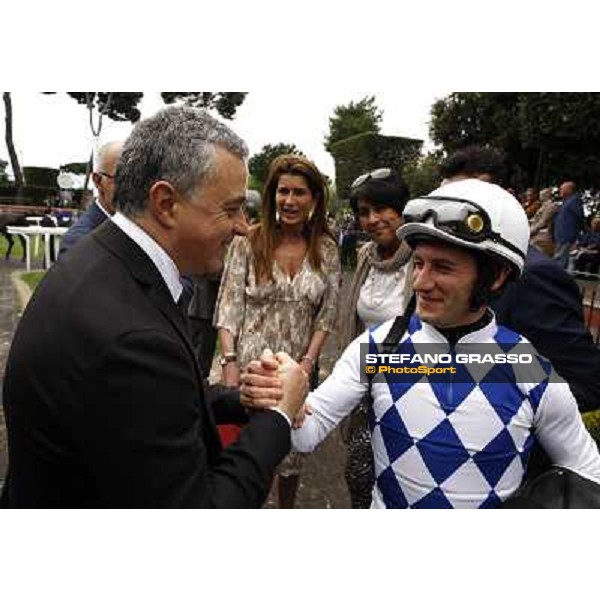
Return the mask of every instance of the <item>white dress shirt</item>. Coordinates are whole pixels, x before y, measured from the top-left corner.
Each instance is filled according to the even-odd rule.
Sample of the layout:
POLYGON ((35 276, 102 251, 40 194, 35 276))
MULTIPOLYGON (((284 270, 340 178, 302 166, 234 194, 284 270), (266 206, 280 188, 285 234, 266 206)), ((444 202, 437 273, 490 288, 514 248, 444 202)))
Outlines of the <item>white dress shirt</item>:
POLYGON ((140 227, 121 213, 117 212, 112 219, 113 223, 138 245, 148 256, 152 261, 160 273, 172 296, 175 303, 179 302, 183 289, 180 278, 180 274, 174 262, 162 247, 140 227))

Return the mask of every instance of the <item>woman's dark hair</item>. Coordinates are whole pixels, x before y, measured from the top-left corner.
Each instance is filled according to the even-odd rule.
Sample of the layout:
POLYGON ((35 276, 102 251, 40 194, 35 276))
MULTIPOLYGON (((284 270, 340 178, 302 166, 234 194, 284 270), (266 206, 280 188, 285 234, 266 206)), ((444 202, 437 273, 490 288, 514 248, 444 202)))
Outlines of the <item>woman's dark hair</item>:
POLYGON ((386 207, 394 209, 401 216, 410 198, 410 190, 408 185, 400 175, 395 171, 391 170, 391 174, 384 179, 370 178, 363 184, 352 190, 350 201, 351 207, 356 216, 358 213, 358 202, 362 199, 377 207, 386 207))

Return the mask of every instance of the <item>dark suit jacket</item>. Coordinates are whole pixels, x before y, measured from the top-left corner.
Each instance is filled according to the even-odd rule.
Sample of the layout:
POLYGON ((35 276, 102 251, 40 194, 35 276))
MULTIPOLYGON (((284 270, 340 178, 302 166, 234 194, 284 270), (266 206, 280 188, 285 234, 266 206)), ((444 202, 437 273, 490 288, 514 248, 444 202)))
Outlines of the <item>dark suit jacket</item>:
POLYGON ((88 208, 71 227, 62 240, 59 253, 59 259, 84 237, 93 231, 107 220, 106 214, 97 206, 96 202, 93 202, 88 208))
POLYGON ((195 507, 258 508, 265 502, 275 468, 290 449, 290 427, 281 415, 272 411, 256 415, 245 429, 238 445, 222 452, 211 412, 205 403, 195 357, 188 337, 187 321, 174 302, 162 278, 145 253, 109 221, 87 237, 47 274, 18 326, 9 357, 4 385, 4 405, 9 437, 9 471, 3 503, 9 507, 195 507))
POLYGON ((600 351, 594 344, 591 336, 585 326, 579 287, 567 272, 558 264, 533 247, 530 247, 524 276, 519 282, 510 286, 502 298, 493 305, 499 323, 524 335, 540 353, 549 359, 557 371, 569 384, 583 412, 600 409, 600 351))

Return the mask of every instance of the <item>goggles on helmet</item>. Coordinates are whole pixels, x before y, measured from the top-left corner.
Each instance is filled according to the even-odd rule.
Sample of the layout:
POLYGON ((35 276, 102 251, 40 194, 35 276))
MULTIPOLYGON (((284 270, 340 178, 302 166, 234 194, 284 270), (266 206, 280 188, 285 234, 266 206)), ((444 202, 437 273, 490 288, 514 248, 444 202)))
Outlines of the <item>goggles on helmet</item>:
POLYGON ((490 240, 505 246, 520 256, 524 257, 523 252, 493 231, 491 220, 486 210, 471 201, 439 196, 430 196, 425 198, 420 198, 412 201, 407 205, 403 215, 406 223, 424 223, 432 221, 436 229, 461 240, 475 244, 490 240))

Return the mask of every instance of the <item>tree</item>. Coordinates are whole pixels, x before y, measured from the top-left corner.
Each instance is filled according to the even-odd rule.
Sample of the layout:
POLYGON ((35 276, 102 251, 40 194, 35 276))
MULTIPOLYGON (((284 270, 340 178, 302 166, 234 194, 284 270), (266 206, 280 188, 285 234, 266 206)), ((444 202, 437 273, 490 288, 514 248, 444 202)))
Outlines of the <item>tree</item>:
POLYGON ((325 147, 328 152, 331 152, 332 146, 336 143, 357 135, 365 133, 379 133, 382 117, 382 113, 377 107, 375 101, 375 96, 366 97, 357 102, 351 102, 347 105, 340 105, 335 108, 334 115, 330 120, 329 125, 330 130, 328 135, 325 140, 325 147))
MULTIPOLYGON (((138 107, 143 97, 144 92, 67 92, 67 94, 79 104, 87 107, 89 114, 90 127, 94 136, 98 138, 101 133, 105 116, 115 121, 136 123, 141 118, 141 113, 138 107)), ((170 104, 181 101, 188 105, 207 108, 216 110, 222 117, 229 119, 234 117, 238 107, 244 102, 247 93, 243 92, 161 92, 162 97, 166 104, 170 104)), ((22 172, 14 145, 12 127, 12 107, 11 96, 9 92, 4 92, 3 98, 5 106, 6 122, 6 142, 15 179, 15 185, 21 195, 24 184, 22 172)), ((93 154, 88 164, 85 188, 87 190, 93 165, 93 154)), ((41 92, 45 94, 55 94, 58 92, 41 92)))
MULTIPOLYGON (((138 107, 143 97, 144 92, 67 92, 68 95, 81 105, 86 105, 90 113, 90 120, 93 132, 98 135, 98 131, 101 127, 101 120, 104 115, 115 121, 128 121, 135 123, 142 117, 138 107), (94 111, 98 112, 99 125, 95 124, 92 116, 94 111)), ((235 116, 237 109, 244 101, 248 93, 242 92, 161 92, 161 96, 166 105, 178 102, 191 106, 215 110, 224 118, 231 119, 235 116)), ((57 92, 43 92, 47 94, 54 94, 57 92)))
POLYGON ((522 187, 547 185, 564 178, 573 179, 582 185, 595 185, 600 179, 600 95, 596 93, 555 93, 545 92, 533 93, 517 92, 503 93, 459 92, 437 102, 432 109, 431 134, 435 142, 441 145, 447 153, 467 145, 490 145, 503 151, 509 159, 509 178, 512 184, 522 187))
POLYGON ((60 166, 60 171, 78 175, 86 175, 87 169, 87 163, 69 163, 60 166))
MULTIPOLYGON (((143 97, 143 92, 67 92, 68 96, 74 99, 78 104, 86 106, 89 114, 89 120, 91 131, 95 138, 99 138, 103 127, 104 116, 116 121, 136 123, 141 116, 138 106, 143 97)), ((87 166, 84 190, 88 189, 92 171, 94 155, 92 150, 87 166)), ((42 92, 47 95, 56 94, 56 92, 42 92)))
POLYGON ((282 155, 292 154, 304 156, 303 152, 293 144, 280 143, 275 145, 265 145, 259 153, 251 157, 249 161, 249 170, 257 189, 262 190, 266 182, 270 166, 274 159, 282 155))
POLYGON ((182 102, 189 106, 216 110, 223 118, 229 119, 233 119, 238 109, 243 103, 247 94, 246 92, 161 92, 161 96, 166 104, 172 104, 178 102, 182 102))
POLYGON ((423 142, 415 139, 387 136, 374 133, 363 133, 338 142, 332 146, 331 153, 335 161, 337 194, 342 198, 349 198, 353 181, 360 175, 384 167, 392 168, 402 174, 405 167, 419 158, 422 150, 423 142))
MULTIPOLYGON (((91 114, 94 109, 98 110, 100 117, 106 116, 112 120, 124 122, 127 121, 134 123, 140 119, 141 114, 138 108, 139 104, 143 97, 143 92, 67 92, 68 95, 82 105, 86 105, 91 114)), ((91 129, 95 129, 93 125, 91 129)))
POLYGON ((8 174, 6 173, 6 169, 8 165, 8 162, 1 159, 0 160, 0 185, 4 184, 8 182, 8 174))
POLYGON ((21 196, 24 185, 24 180, 22 171, 20 166, 13 139, 13 121, 12 100, 10 92, 4 92, 3 97, 5 108, 5 138, 15 182, 15 186, 17 190, 17 196, 21 196))
POLYGON ((424 156, 420 157, 405 166, 403 175, 410 189, 411 197, 415 197, 427 195, 439 187, 441 182, 440 172, 441 152, 435 152, 424 156))

